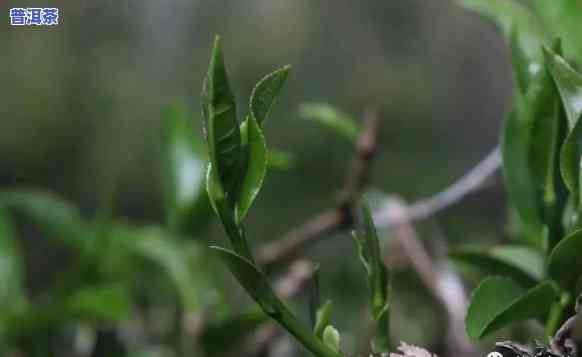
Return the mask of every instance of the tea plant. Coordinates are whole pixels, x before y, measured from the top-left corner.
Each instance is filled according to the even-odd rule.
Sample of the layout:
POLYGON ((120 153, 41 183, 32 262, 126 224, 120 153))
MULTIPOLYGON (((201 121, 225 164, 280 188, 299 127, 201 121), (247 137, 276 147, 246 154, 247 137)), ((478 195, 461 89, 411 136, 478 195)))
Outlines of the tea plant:
POLYGON ((461 2, 464 6, 493 20, 499 27, 510 44, 515 85, 513 106, 505 122, 502 136, 503 170, 511 205, 515 212, 514 242, 486 249, 458 249, 451 254, 452 258, 475 274, 490 275, 474 290, 466 321, 468 334, 473 338, 479 339, 511 323, 535 318, 545 325, 546 336, 551 337, 566 318, 573 314, 575 298, 580 292, 580 278, 582 270, 581 193, 580 189, 582 149, 580 145, 582 76, 577 70, 582 62, 582 43, 579 32, 582 21, 582 3, 574 0, 554 1, 535 0, 526 2, 465 0, 461 2))

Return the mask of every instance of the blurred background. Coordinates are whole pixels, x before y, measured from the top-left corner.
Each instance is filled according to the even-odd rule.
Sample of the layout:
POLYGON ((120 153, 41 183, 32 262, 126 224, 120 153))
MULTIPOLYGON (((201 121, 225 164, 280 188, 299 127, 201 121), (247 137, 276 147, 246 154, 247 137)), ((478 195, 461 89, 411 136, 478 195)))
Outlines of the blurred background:
MULTIPOLYGON (((287 170, 272 170, 248 220, 249 238, 255 247, 282 234, 331 205, 341 188, 353 147, 332 132, 299 116, 299 105, 310 102, 327 102, 359 120, 365 108, 377 108, 384 119, 378 156, 374 164, 372 186, 412 201, 442 190, 481 160, 498 142, 501 122, 510 102, 512 88, 509 52, 493 25, 447 0, 354 1, 260 0, 116 0, 3 0, 0 6, 0 190, 35 188, 54 192, 79 207, 84 217, 93 217, 110 196, 115 218, 137 225, 156 225, 164 222, 161 150, 161 111, 165 105, 181 105, 193 113, 196 134, 201 136, 199 99, 214 34, 221 34, 227 67, 241 116, 252 87, 265 74, 288 63, 293 71, 265 129, 270 147, 293 153, 295 165, 287 170), (16 28, 9 26, 8 8, 13 7, 59 7, 61 24, 55 28, 16 28)), ((364 276, 350 236, 343 233, 321 241, 305 254, 321 264, 323 294, 337 302, 337 325, 340 331, 357 328, 367 301, 364 276)), ((420 237, 427 242, 437 233, 451 242, 495 242, 503 239, 506 229, 506 206, 503 188, 499 181, 418 226, 420 237)), ((444 314, 412 272, 402 268, 394 277, 393 333, 396 339, 440 349, 444 314)), ((27 288, 36 291, 60 262, 59 252, 49 248, 34 232, 27 232, 27 288)), ((191 239, 217 244, 225 241, 222 229, 216 220, 191 239)), ((356 337, 346 333, 346 344, 354 346, 356 337)), ((231 291, 243 294, 234 283, 231 291)))

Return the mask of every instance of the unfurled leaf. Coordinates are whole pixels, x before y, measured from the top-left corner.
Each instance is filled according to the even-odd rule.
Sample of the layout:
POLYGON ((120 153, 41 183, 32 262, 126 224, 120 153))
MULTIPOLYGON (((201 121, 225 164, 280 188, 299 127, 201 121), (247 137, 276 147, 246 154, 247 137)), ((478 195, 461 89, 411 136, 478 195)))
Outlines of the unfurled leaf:
POLYGON ((132 311, 132 300, 130 292, 128 288, 118 283, 113 285, 85 287, 75 292, 71 297, 67 299, 66 308, 69 313, 80 319, 84 319, 106 321, 122 321, 127 320, 131 317, 132 311))
POLYGON ((536 17, 528 8, 517 1, 513 0, 457 0, 462 6, 483 16, 493 21, 500 29, 506 38, 511 41, 512 31, 517 30, 518 34, 517 42, 521 48, 521 50, 527 57, 530 63, 538 63, 542 58, 540 47, 543 43, 545 36, 541 28, 543 28, 536 17))
POLYGON ((202 110, 204 129, 208 147, 208 153, 213 169, 216 173, 220 187, 224 194, 211 198, 215 203, 219 200, 226 200, 233 208, 238 190, 239 181, 244 163, 244 159, 239 124, 237 117, 235 99, 229 84, 223 60, 220 39, 216 36, 207 75, 204 82, 202 97, 202 110))
POLYGON ((524 321, 529 319, 543 317, 550 309, 559 296, 559 290, 555 283, 547 281, 527 290, 512 280, 499 277, 491 277, 484 280, 473 292, 466 318, 466 327, 468 335, 474 339, 479 339, 491 333, 512 323, 524 321))
POLYGON ((463 267, 469 267, 471 271, 475 270, 481 275, 497 275, 510 278, 519 283, 519 285, 526 288, 535 286, 541 277, 537 269, 543 268, 543 259, 539 254, 535 256, 536 251, 533 250, 523 251, 527 255, 530 251, 533 253, 530 257, 539 256, 539 259, 534 259, 530 261, 531 267, 525 266, 520 266, 519 255, 514 258, 510 255, 497 256, 493 250, 486 250, 471 248, 465 248, 452 251, 449 256, 454 262, 459 264, 463 267))
POLYGON ((353 118, 346 114, 341 112, 328 104, 322 103, 310 103, 301 105, 300 110, 300 116, 305 119, 313 120, 326 126, 332 129, 351 142, 355 142, 358 136, 359 129, 353 118))
POLYGON ((266 174, 267 164, 267 151, 265 139, 261 129, 259 125, 253 116, 249 116, 243 124, 246 128, 242 133, 247 135, 245 148, 248 154, 247 165, 244 178, 241 185, 239 197, 237 201, 236 212, 236 218, 239 223, 243 220, 252 205, 262 186, 264 178, 266 174))
POLYGON ((259 81, 252 92, 250 100, 250 112, 255 118, 259 126, 262 127, 264 122, 269 115, 278 95, 282 88, 288 76, 290 66, 286 66, 271 73, 259 81))
POLYGON ((24 281, 23 263, 20 248, 19 250, 16 234, 14 228, 5 211, 0 208, 0 304, 0 322, 4 312, 14 310, 20 308, 25 299, 23 287, 24 281))
POLYGON ((389 272, 383 263, 380 246, 376 230, 374 225, 369 207, 363 204, 363 209, 364 227, 363 232, 355 233, 354 235, 358 248, 360 258, 366 269, 368 276, 368 281, 371 292, 371 305, 373 318, 376 326, 375 338, 373 343, 375 352, 385 352, 390 350, 389 313, 390 306, 389 285, 389 272))
POLYGON ((245 290, 261 307, 264 312, 280 324, 309 350, 317 356, 328 357, 341 357, 341 355, 329 347, 316 337, 309 328, 299 321, 295 315, 289 309, 275 294, 268 283, 264 275, 253 263, 241 256, 231 251, 217 247, 212 247, 219 255, 228 267, 237 280, 245 290))
POLYGON ((205 222, 208 202, 205 192, 206 168, 203 145, 194 133, 190 117, 186 111, 175 108, 167 108, 163 114, 164 119, 163 126, 163 158, 164 170, 163 175, 164 181, 167 221, 169 226, 177 232, 189 234, 197 227, 205 222))
POLYGON ((582 113, 582 75, 577 72, 560 56, 549 49, 544 48, 544 53, 549 65, 550 71, 559 91, 568 122, 568 134, 566 139, 561 148, 561 171, 562 177, 566 185, 574 197, 576 207, 578 207, 580 200, 579 186, 580 174, 580 159, 582 151, 582 144, 580 144, 578 139, 582 131, 579 124, 582 113))
POLYGON ((0 208, 7 208, 25 216, 27 220, 35 225, 45 234, 51 238, 61 241, 75 248, 79 248, 85 245, 87 241, 93 237, 93 233, 91 229, 82 219, 77 209, 65 201, 53 194, 45 192, 35 191, 6 191, 0 193, 0 208))
POLYGON ((549 256, 547 269, 549 276, 555 280, 566 290, 570 290, 574 288, 578 279, 582 276, 582 230, 578 230, 573 232, 559 242, 552 251, 549 256))
POLYGON ((324 329, 323 336, 322 338, 325 345, 326 345, 334 351, 339 353, 341 349, 341 340, 339 332, 333 326, 329 325, 324 329))

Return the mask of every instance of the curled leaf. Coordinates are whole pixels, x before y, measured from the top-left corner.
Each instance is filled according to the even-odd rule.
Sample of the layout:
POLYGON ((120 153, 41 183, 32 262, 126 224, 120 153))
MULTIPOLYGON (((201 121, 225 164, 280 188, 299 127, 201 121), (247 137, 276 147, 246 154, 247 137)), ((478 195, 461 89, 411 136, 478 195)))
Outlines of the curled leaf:
POLYGON ((236 216, 237 222, 241 222, 245 217, 257 196, 263 184, 267 169, 267 151, 265 138, 259 125, 253 116, 248 116, 244 124, 246 128, 243 132, 247 135, 246 143, 246 152, 248 153, 247 166, 244 178, 242 182, 236 208, 236 216))
POLYGON ((278 95, 280 92, 288 76, 291 67, 288 65, 269 74, 259 81, 252 92, 250 100, 250 111, 255 118, 259 126, 262 126, 269 115, 278 95))
MULTIPOLYGON (((207 140, 209 157, 216 174, 224 196, 218 198, 225 199, 233 206, 238 187, 238 182, 243 163, 243 154, 240 130, 236 114, 236 107, 234 95, 231 91, 223 60, 219 37, 216 36, 207 75, 204 81, 202 96, 202 111, 205 135, 207 140)), ((216 203, 217 198, 213 198, 216 203)))

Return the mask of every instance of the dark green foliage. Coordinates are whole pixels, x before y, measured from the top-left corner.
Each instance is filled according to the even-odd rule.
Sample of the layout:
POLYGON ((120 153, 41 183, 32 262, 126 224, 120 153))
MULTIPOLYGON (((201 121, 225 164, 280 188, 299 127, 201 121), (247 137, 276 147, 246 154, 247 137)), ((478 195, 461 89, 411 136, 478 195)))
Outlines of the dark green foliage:
POLYGON ((582 20, 582 8, 578 2, 570 0, 530 2, 464 0, 462 5, 491 19, 499 26, 511 46, 514 77, 516 86, 513 105, 505 125, 502 142, 504 175, 512 205, 519 215, 519 238, 539 255, 533 272, 524 264, 517 264, 523 257, 524 247, 520 247, 511 260, 495 255, 493 251, 463 250, 452 253, 453 260, 485 275, 501 275, 512 279, 493 277, 487 279, 474 291, 467 317, 467 331, 472 338, 480 338, 508 324, 528 318, 537 318, 546 325, 546 334, 551 335, 565 318, 565 312, 573 308, 570 297, 578 293, 576 284, 581 276, 579 227, 581 167, 580 127, 579 120, 582 114, 582 76, 576 69, 582 62, 581 42, 574 29, 574 23, 580 24, 582 20), (557 38, 551 45, 547 40, 557 38))

